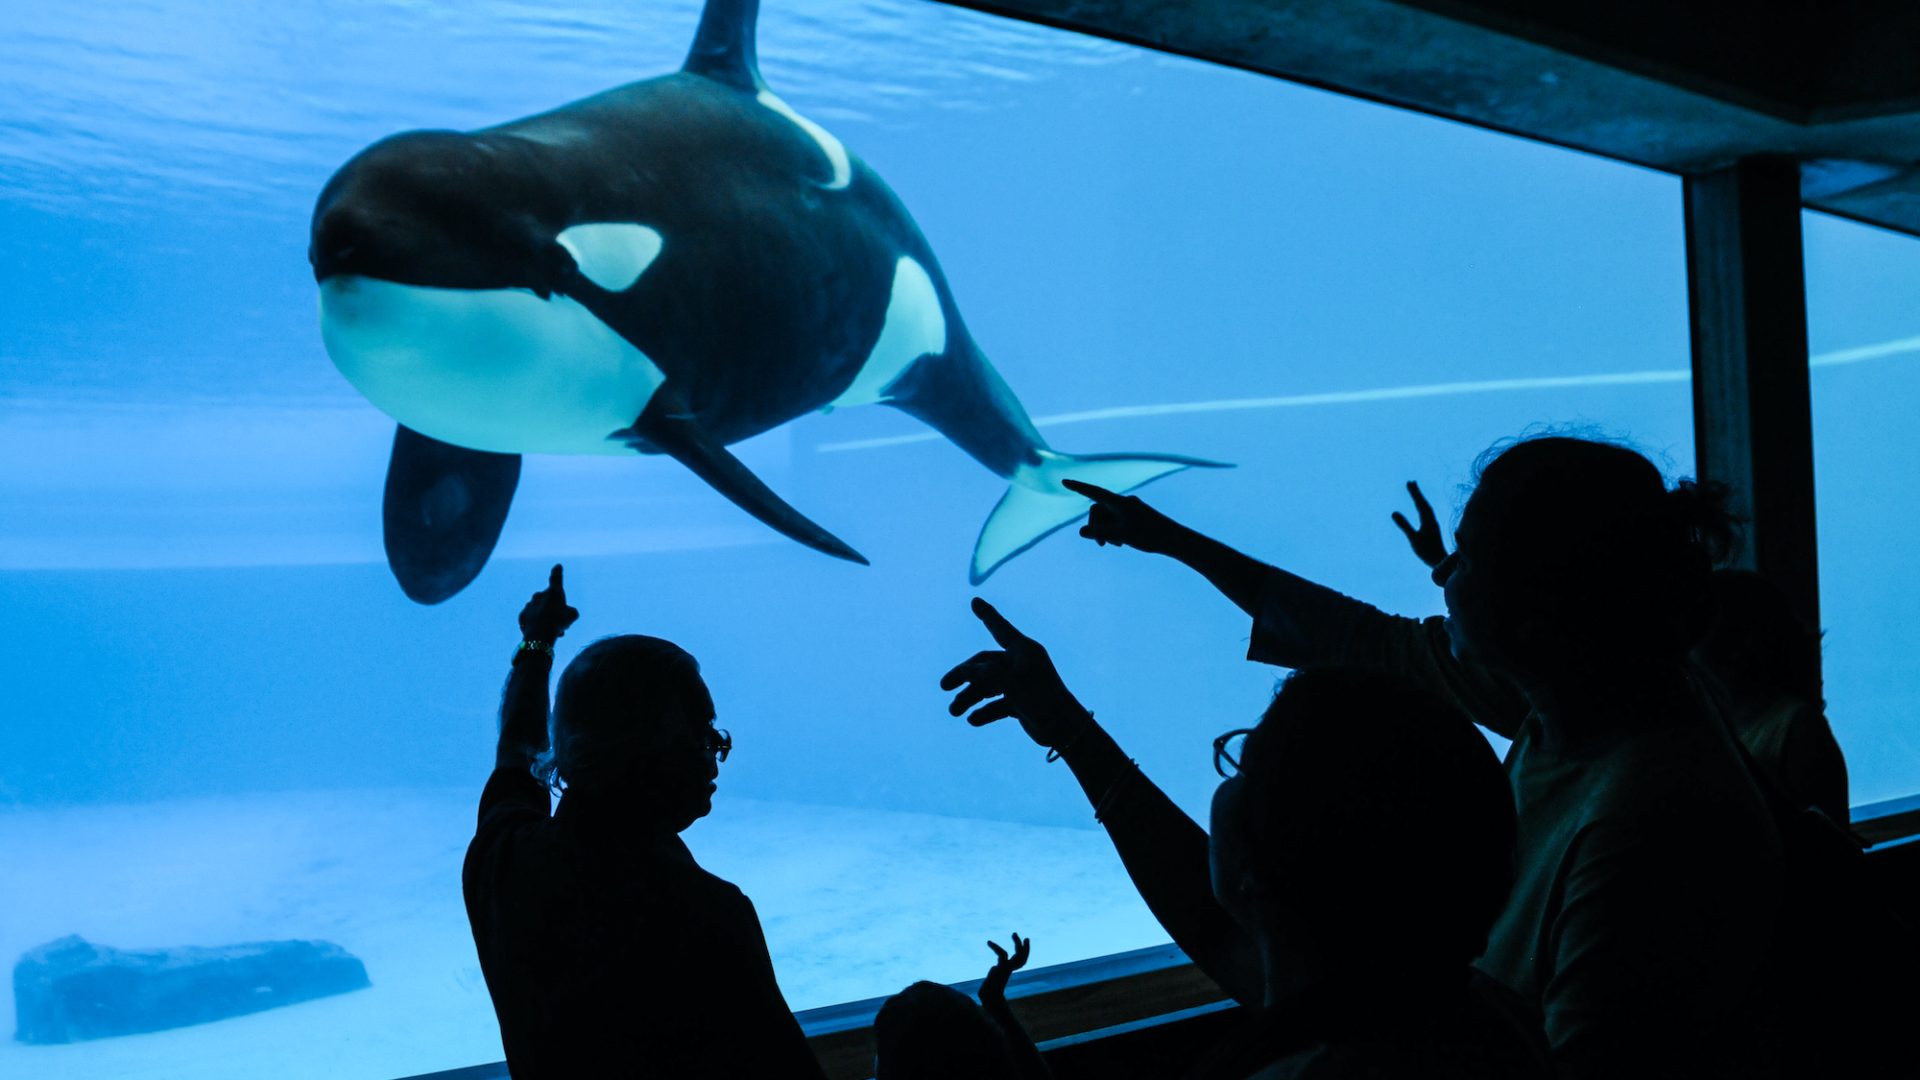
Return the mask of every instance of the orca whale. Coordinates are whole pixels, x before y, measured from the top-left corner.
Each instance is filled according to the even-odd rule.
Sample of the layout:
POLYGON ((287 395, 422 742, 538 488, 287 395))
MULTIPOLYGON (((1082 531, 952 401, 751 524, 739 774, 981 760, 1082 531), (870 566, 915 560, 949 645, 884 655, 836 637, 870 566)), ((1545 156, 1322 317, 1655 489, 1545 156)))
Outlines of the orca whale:
POLYGON ((475 133, 420 131, 389 136, 350 159, 322 189, 313 214, 309 257, 320 293, 322 338, 333 363, 358 391, 397 422, 382 510, 388 564, 408 597, 431 605, 458 593, 481 571, 504 525, 524 454, 667 454, 771 528, 824 553, 865 564, 856 550, 790 506, 725 448, 817 409, 885 403, 922 420, 1010 484, 975 541, 972 583, 1087 511, 1088 500, 1059 486, 1064 476, 1123 491, 1185 468, 1219 463, 1166 454, 1069 455, 1052 450, 968 333, 935 256, 905 207, 884 182, 832 135, 788 106, 761 80, 755 53, 756 0, 708 0, 683 69, 475 133))

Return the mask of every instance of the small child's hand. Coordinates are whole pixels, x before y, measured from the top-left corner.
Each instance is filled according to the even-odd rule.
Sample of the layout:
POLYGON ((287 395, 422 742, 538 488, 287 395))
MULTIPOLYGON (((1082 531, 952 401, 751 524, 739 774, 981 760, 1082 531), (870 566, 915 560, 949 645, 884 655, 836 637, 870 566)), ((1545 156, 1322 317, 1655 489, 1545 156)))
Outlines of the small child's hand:
POLYGON ((1437 517, 1416 482, 1407 482, 1407 489, 1413 500, 1418 517, 1417 528, 1399 511, 1392 512, 1392 520, 1406 537, 1415 555, 1430 568, 1434 568, 1447 558, 1446 545, 1437 517))
POLYGON ((992 940, 987 943, 998 959, 981 984, 979 994, 983 1004, 988 1004, 990 998, 1003 1003, 1005 999, 1005 990, 1011 974, 1025 966, 1030 954, 1031 939, 1024 939, 1016 932, 1012 938, 1014 947, 1011 954, 992 940))
POLYGON ((1022 1080, 1051 1080, 1052 1073, 1030 1036, 1008 1004, 1004 994, 1011 974, 1025 966, 1030 954, 1031 940, 1014 933, 1012 954, 991 940, 988 945, 998 959, 982 982, 978 992, 982 1008, 1005 1035, 1016 1056, 1019 1067, 1016 1074, 1022 1080))

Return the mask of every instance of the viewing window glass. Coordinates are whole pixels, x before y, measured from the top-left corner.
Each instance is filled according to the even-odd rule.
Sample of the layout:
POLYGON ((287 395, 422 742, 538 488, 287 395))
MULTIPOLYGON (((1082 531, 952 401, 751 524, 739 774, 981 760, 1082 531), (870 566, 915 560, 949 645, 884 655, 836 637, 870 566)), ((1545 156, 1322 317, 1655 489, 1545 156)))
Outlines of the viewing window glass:
POLYGON ((1920 501, 1920 477, 1911 463, 1920 458, 1911 406, 1920 400, 1920 319, 1912 299, 1920 289, 1920 243, 1909 237, 1818 213, 1804 215, 1809 321, 1824 678, 1828 717, 1847 757, 1851 799, 1855 805, 1915 794, 1920 784, 1920 741, 1913 726, 1920 704, 1920 578, 1906 547, 1920 501))
MULTIPOLYGON (((772 490, 872 559, 862 568, 786 541, 665 458, 528 456, 498 550, 473 585, 436 607, 406 600, 382 559, 381 498, 394 422, 354 391, 322 350, 307 254, 310 209, 330 173, 370 142, 406 128, 481 128, 678 67, 696 20, 694 3, 527 5, 100 3, 18 6, 0 36, 0 611, 8 721, 0 725, 0 961, 67 936, 128 951, 284 940, 331 941, 365 962, 371 988, 195 1026, 46 1046, 0 1040, 0 1074, 78 1078, 399 1076, 499 1059, 498 1034, 461 905, 460 864, 492 758, 497 699, 525 599, 560 561, 581 617, 558 657, 616 631, 670 637, 698 657, 733 746, 711 816, 686 833, 697 859, 755 900, 788 1001, 799 1009, 985 974, 988 938, 1031 935, 1038 967, 1162 942, 1071 776, 1007 722, 979 732, 946 715, 940 674, 991 642, 967 609, 976 592, 1049 647, 1066 679, 1146 772, 1201 821, 1215 782, 1209 740, 1259 716, 1278 673, 1245 662, 1248 621, 1183 568, 1058 532, 970 589, 968 555, 1006 483, 911 417, 880 406, 810 414, 734 448, 772 490)), ((1681 198, 1674 178, 1247 74, 926 2, 766 1, 759 47, 768 84, 883 176, 918 220, 972 334, 1051 444, 1064 451, 1181 453, 1237 466, 1186 471, 1143 489, 1154 505, 1249 552, 1399 613, 1437 613, 1441 596, 1388 518, 1419 480, 1450 530, 1475 458, 1496 440, 1555 425, 1627 438, 1676 474, 1692 470, 1681 198)), ((1849 744, 1906 753, 1887 725, 1914 696, 1899 592, 1897 533, 1828 529, 1832 694, 1849 744)), ((1817 402, 1847 419, 1823 425, 1822 505, 1894 523, 1911 470, 1886 481, 1909 364, 1823 370, 1817 402)), ((1908 335, 1891 281, 1847 263, 1846 319, 1823 307, 1815 335, 1837 348, 1908 335)), ((1891 790, 1894 773, 1859 764, 1857 792, 1891 790)))

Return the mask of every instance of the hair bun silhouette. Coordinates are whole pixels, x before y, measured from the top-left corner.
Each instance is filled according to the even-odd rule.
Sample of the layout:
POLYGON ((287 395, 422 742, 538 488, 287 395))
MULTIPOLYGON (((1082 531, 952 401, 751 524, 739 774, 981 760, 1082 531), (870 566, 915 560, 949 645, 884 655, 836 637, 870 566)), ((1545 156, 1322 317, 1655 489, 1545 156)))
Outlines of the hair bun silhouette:
POLYGON ((1714 566, 1724 565, 1738 550, 1740 518, 1731 509, 1732 493, 1728 486, 1720 482, 1680 479, 1665 495, 1671 517, 1714 566))
POLYGON ((1506 650, 1530 665, 1599 677, 1615 664, 1677 661, 1707 632, 1714 610, 1709 581, 1714 566, 1734 550, 1736 531, 1725 485, 1682 480, 1671 487, 1651 460, 1631 448, 1600 439, 1541 434, 1494 445, 1481 459, 1472 502, 1477 546, 1499 570, 1497 609, 1514 631, 1506 650))

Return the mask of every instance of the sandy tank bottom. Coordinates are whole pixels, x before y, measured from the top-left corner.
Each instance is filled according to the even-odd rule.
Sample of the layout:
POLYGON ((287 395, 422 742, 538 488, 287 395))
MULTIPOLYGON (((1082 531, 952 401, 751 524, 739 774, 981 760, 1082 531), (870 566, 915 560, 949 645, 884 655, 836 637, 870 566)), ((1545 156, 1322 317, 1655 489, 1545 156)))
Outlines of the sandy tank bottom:
MULTIPOLYGON (((499 1060, 499 1039, 462 906, 459 875, 478 791, 465 789, 325 790, 0 812, 0 957, 10 966, 24 950, 73 932, 101 945, 137 948, 315 937, 338 943, 365 961, 370 989, 188 1028, 55 1046, 28 1046, 12 1040, 12 980, 0 989, 8 1035, 0 1044, 0 1076, 116 1080, 390 1078, 499 1060)), ((782 986, 796 1010, 890 993, 919 977, 956 982, 983 975, 992 958, 983 942, 1019 931, 1035 938, 1035 967, 1154 944, 1166 937, 1140 903, 1101 831, 729 798, 721 793, 714 815, 690 829, 686 839, 704 866, 743 887, 761 914, 782 986)))

